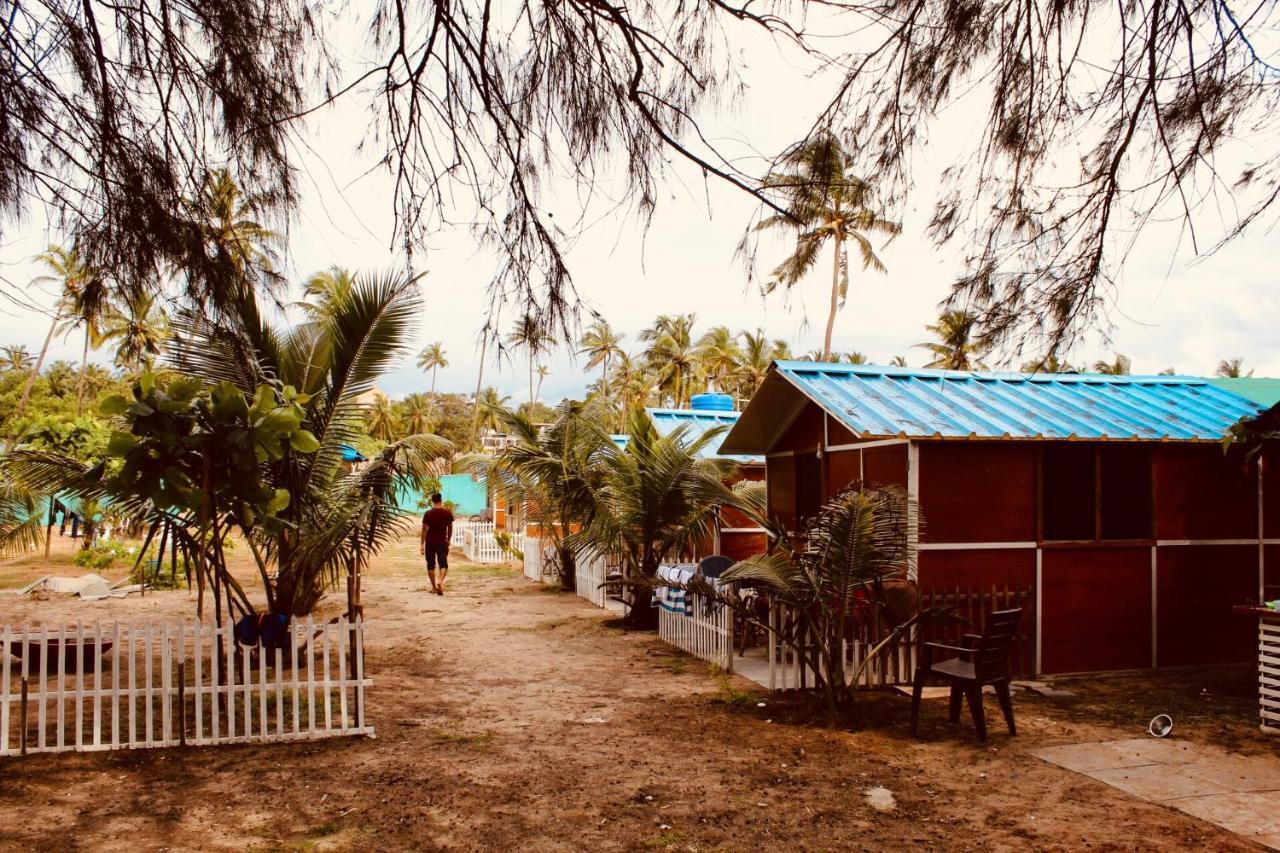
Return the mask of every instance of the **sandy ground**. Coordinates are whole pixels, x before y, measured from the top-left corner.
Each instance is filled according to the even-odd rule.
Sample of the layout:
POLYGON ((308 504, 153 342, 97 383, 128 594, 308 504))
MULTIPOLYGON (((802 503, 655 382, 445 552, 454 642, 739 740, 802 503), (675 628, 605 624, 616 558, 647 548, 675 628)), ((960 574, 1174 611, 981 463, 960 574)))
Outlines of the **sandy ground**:
MULTIPOLYGON (((1252 845, 1207 824, 1039 761, 1027 751, 1049 744, 1136 736, 1151 714, 1132 698, 1135 683, 1083 684, 1077 701, 1017 697, 1019 736, 1011 739, 997 723, 987 746, 945 724, 945 702, 927 703, 921 740, 907 733, 908 698, 884 693, 866 694, 859 731, 834 731, 815 724, 807 704, 768 693, 664 647, 652 634, 627 633, 582 599, 540 589, 509 568, 458 567, 445 597, 430 595, 411 540, 388 552, 365 580, 371 717, 377 738, 336 739, 309 744, 34 756, 0 761, 0 847, 7 849, 231 849, 830 850, 914 847, 1011 850, 1253 849, 1252 845), (877 785, 891 790, 896 807, 883 813, 869 805, 867 791, 877 785)), ((1159 687, 1186 701, 1179 734, 1253 751, 1275 748, 1253 735, 1245 690, 1200 692, 1182 682, 1159 687)), ((0 623, 110 620, 159 613, 185 616, 194 606, 186 591, 91 604, 0 596, 0 623)), ((0 564, 0 586, 48 572, 42 558, 0 564)), ((65 542, 58 543, 60 572, 69 573, 65 542)))

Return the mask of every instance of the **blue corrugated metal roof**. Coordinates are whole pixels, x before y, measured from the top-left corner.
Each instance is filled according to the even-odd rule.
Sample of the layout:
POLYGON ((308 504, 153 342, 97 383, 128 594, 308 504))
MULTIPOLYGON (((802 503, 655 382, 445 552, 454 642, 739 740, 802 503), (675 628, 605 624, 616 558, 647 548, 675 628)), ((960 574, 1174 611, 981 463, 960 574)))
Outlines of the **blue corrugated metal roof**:
POLYGON ((1033 374, 955 371, 787 361, 775 363, 779 373, 859 436, 887 436, 965 438, 1123 439, 1195 441, 1221 439, 1235 421, 1263 410, 1257 403, 1196 377, 1154 376, 1114 376, 1091 374, 1033 374))
MULTIPOLYGON (((739 419, 741 412, 728 411, 646 408, 646 412, 650 417, 659 433, 666 436, 683 424, 687 427, 686 434, 689 439, 694 439, 711 429, 723 426, 732 427, 739 419)), ((718 453, 720 446, 723 442, 724 434, 712 442, 699 454, 704 458, 727 458, 742 464, 764 465, 764 457, 751 455, 722 455, 718 453)))

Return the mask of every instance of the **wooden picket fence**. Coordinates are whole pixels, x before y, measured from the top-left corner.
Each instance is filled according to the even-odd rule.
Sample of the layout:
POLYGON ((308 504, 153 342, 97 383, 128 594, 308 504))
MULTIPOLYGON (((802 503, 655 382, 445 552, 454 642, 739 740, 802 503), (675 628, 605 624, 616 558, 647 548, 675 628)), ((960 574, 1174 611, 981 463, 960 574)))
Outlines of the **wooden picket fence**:
POLYGON ((608 592, 602 585, 605 581, 608 573, 608 567, 605 558, 601 556, 580 555, 575 562, 575 591, 578 596, 601 608, 606 608, 608 592))
POLYGON ((231 625, 218 628, 202 622, 116 623, 108 626, 0 629, 0 648, 21 660, 0 666, 0 756, 42 752, 85 751, 288 741, 375 734, 365 714, 365 695, 373 681, 365 676, 363 620, 316 623, 309 618, 292 622, 283 648, 245 647, 234 643, 231 625))
POLYGON ((450 545, 459 548, 463 547, 467 532, 493 535, 495 528, 494 522, 455 520, 452 530, 450 545))
POLYGON ((733 611, 730 607, 705 601, 701 596, 691 592, 686 594, 689 605, 687 614, 673 613, 664 608, 658 609, 658 624, 659 638, 694 656, 712 663, 727 672, 733 672, 734 646, 734 622, 733 611))

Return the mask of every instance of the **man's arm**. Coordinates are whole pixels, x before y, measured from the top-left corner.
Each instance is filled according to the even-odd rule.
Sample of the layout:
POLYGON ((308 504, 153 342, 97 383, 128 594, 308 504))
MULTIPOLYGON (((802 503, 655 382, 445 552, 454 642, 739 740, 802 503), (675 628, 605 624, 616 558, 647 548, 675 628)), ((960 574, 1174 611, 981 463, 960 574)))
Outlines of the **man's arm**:
POLYGON ((421 525, 420 536, 420 553, 425 556, 427 532, 427 526, 424 518, 421 525))
POLYGON ((454 518, 451 514, 450 519, 447 526, 446 531, 446 544, 451 543, 452 539, 452 534, 454 518))

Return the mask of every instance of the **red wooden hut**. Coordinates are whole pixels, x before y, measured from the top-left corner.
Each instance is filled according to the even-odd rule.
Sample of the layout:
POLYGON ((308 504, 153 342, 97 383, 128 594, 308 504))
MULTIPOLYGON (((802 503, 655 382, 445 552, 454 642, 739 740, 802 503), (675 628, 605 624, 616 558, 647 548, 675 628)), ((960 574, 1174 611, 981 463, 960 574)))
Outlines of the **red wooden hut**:
POLYGON ((1280 494, 1280 465, 1245 461, 1241 453, 1225 452, 1220 439, 1237 419, 1260 411, 1258 404, 1197 378, 991 373, 778 361, 721 446, 720 453, 766 455, 770 512, 791 525, 813 513, 829 495, 859 481, 902 485, 920 504, 924 525, 913 534, 919 549, 918 576, 922 589, 1027 587, 1036 673, 1137 669, 1250 660, 1254 644, 1253 625, 1232 615, 1232 605, 1260 598, 1267 564, 1280 576, 1280 498, 1264 502, 1265 494, 1280 494))

